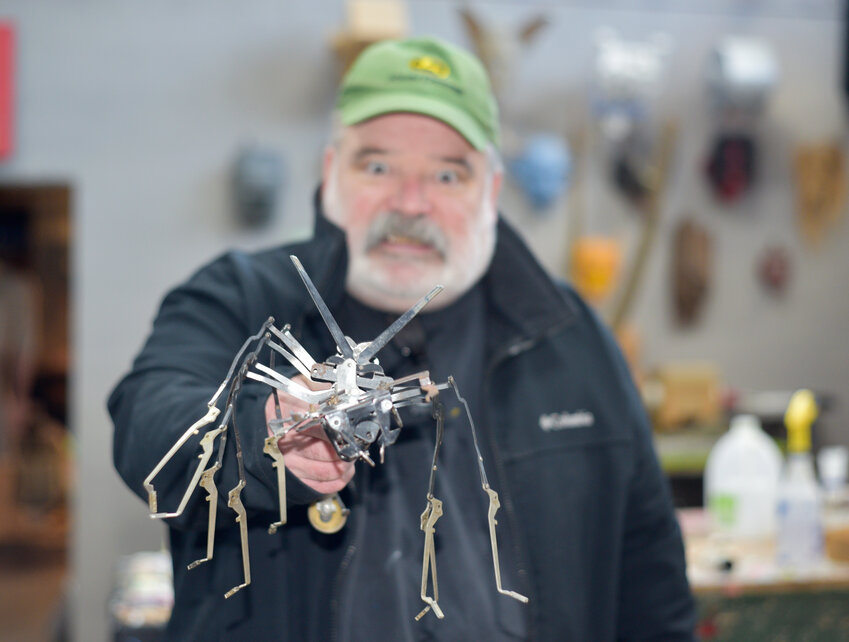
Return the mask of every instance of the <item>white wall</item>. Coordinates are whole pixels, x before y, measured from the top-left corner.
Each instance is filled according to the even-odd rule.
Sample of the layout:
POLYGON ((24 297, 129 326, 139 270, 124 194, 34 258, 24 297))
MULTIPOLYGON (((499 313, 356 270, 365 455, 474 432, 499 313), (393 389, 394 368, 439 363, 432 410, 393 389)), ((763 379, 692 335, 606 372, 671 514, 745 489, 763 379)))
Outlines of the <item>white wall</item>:
MULTIPOLYGON (((309 233, 310 203, 336 76, 326 37, 344 20, 343 1, 205 0, 130 2, 4 0, 0 14, 15 21, 18 41, 16 153, 0 167, 0 182, 66 180, 74 187, 72 419, 77 441, 77 482, 73 552, 73 610, 75 639, 97 641, 107 637, 106 603, 113 564, 120 554, 159 547, 163 527, 148 520, 144 506, 125 489, 111 466, 111 430, 104 399, 138 349, 164 291, 227 246, 255 247, 309 233), (241 232, 233 222, 228 187, 230 165, 241 144, 255 139, 285 155, 289 170, 288 188, 273 225, 260 233, 241 232)), ((849 349, 845 349, 849 307, 843 282, 849 274, 849 223, 844 222, 816 252, 796 241, 788 160, 792 143, 821 136, 844 136, 844 105, 836 90, 840 42, 837 2, 778 2, 768 16, 740 13, 739 2, 693 2, 687 12, 668 9, 671 3, 652 2, 641 12, 635 1, 606 3, 601 11, 588 2, 541 3, 553 23, 521 61, 514 112, 520 125, 533 123, 574 133, 587 116, 583 96, 594 28, 610 22, 631 38, 664 29, 678 41, 665 105, 681 115, 681 145, 676 163, 677 188, 670 194, 658 252, 649 263, 649 280, 634 312, 644 336, 646 362, 692 357, 716 359, 730 383, 749 388, 815 386, 849 399, 849 349), (784 78, 770 110, 770 155, 761 193, 736 213, 718 211, 693 172, 706 140, 700 73, 711 42, 727 31, 762 34, 776 44, 784 78), (675 219, 685 211, 696 212, 715 232, 717 264, 712 298, 702 325, 683 333, 673 328, 667 302, 668 236, 675 219), (790 244, 797 271, 785 299, 774 302, 760 293, 752 278, 752 254, 771 238, 790 244)), ((548 266, 557 271, 566 240, 563 219, 542 221, 525 212, 521 199, 509 190, 503 201, 548 266)), ((409 2, 414 30, 466 42, 452 2, 416 0, 409 2)), ((518 2, 479 3, 497 24, 527 16, 533 11, 518 2)), ((830 440, 849 442, 849 412, 843 403, 828 424, 830 440)), ((601 195, 600 216, 629 230, 628 215, 612 197, 601 195)))

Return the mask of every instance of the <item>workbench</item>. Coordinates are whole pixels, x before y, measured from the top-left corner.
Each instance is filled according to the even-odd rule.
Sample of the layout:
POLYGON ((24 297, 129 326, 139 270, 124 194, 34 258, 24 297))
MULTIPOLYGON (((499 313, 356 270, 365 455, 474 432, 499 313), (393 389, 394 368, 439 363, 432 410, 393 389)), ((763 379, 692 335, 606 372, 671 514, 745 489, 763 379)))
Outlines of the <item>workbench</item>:
POLYGON ((804 570, 793 570, 780 567, 776 562, 775 538, 736 539, 710 532, 706 514, 702 509, 686 509, 678 511, 684 537, 690 584, 699 604, 699 633, 704 642, 798 642, 802 641, 823 642, 849 641, 849 562, 840 562, 824 557, 822 561, 804 570))

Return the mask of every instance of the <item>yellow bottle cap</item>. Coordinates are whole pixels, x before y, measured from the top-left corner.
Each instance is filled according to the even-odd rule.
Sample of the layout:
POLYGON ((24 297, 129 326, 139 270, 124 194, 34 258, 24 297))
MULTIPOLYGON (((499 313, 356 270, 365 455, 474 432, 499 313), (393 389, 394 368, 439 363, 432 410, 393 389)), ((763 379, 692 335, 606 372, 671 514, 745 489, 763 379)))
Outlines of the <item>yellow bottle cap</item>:
POLYGON ((818 407, 813 393, 807 389, 800 389, 793 394, 787 407, 784 418, 788 436, 787 451, 793 453, 809 452, 811 447, 811 426, 818 415, 818 407))

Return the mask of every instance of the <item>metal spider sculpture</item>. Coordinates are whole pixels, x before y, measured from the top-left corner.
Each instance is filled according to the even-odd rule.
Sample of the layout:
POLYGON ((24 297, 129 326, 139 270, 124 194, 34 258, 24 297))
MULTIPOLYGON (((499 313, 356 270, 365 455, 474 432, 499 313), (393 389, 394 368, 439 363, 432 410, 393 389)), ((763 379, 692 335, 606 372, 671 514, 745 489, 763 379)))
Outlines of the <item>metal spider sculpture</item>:
MULTIPOLYGON (((482 487, 489 499, 488 521, 497 592, 527 603, 527 597, 502 588, 494 517, 500 506, 497 492, 489 487, 469 407, 451 376, 446 383, 432 383, 427 370, 397 379, 385 375, 375 356, 443 287, 438 285, 371 342, 357 343, 345 336, 296 256, 290 257, 336 344, 338 352, 319 364, 289 331, 289 325, 277 329, 270 317, 256 334, 247 339, 235 357, 224 380, 208 403, 207 413, 188 428, 144 480, 151 518, 169 518, 181 515, 198 484, 206 490, 209 509, 206 557, 190 563, 189 570, 213 558, 218 492, 214 476, 222 466, 228 431, 234 436, 239 482, 228 493, 228 507, 235 512, 240 531, 244 581, 224 594, 226 599, 251 583, 246 512, 240 497, 246 482, 241 444, 234 418, 234 406, 245 378, 259 381, 309 404, 309 411, 283 418, 278 398, 275 393, 276 419, 270 420, 270 432, 262 451, 271 457, 277 472, 280 519, 269 526, 270 535, 286 522, 285 460, 276 442, 290 430, 302 431, 319 424, 343 461, 362 460, 374 467, 370 449, 377 444, 382 463, 386 448, 395 442, 403 425, 397 409, 412 404, 432 403, 436 426, 436 437, 425 506, 420 525, 425 537, 422 568, 421 598, 425 604, 416 621, 431 609, 438 618, 445 617, 438 603, 438 593, 434 539, 436 522, 443 513, 442 502, 433 495, 437 460, 444 430, 444 417, 439 392, 451 388, 465 408, 474 443, 482 487), (217 403, 227 389, 224 413, 217 427, 207 430, 200 440, 200 461, 175 511, 159 513, 153 479, 188 440, 217 419, 221 412, 217 403), (277 372, 272 365, 275 352, 283 356, 298 372, 311 381, 332 384, 325 390, 313 390, 277 372), (259 353, 267 345, 272 351, 268 366, 258 362, 259 353), (207 468, 217 438, 218 444, 217 461, 207 468), (427 594, 431 583, 432 597, 427 594)), ((308 508, 311 523, 322 532, 334 532, 343 527, 348 512, 337 495, 326 496, 308 508)))

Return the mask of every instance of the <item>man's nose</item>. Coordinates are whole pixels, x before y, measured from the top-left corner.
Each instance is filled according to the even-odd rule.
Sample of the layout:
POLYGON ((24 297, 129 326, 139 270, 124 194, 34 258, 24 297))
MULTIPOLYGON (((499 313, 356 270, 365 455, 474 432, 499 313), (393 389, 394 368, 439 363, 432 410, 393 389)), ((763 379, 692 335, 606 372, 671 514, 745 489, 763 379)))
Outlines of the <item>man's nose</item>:
POLYGON ((425 182, 418 177, 411 176, 402 178, 398 187, 393 208, 400 213, 412 216, 428 213, 430 205, 426 189, 425 182))

